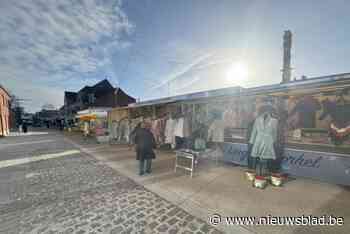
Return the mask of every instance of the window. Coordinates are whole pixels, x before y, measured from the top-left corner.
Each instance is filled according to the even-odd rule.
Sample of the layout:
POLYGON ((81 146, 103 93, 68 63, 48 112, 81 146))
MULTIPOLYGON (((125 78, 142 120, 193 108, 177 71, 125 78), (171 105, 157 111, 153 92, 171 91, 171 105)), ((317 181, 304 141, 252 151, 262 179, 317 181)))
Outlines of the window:
POLYGON ((89 104, 93 104, 95 101, 95 97, 93 93, 89 94, 88 95, 88 102, 89 104))

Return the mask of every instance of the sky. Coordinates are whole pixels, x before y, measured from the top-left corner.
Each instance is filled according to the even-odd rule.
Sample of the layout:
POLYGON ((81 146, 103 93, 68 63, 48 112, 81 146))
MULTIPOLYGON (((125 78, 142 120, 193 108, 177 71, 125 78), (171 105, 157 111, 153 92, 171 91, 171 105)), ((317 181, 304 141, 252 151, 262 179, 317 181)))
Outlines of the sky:
POLYGON ((219 0, 64 0, 28 0, 26 1, 0 1, 0 83, 16 96, 27 100, 22 103, 27 111, 34 112, 40 110, 43 105, 51 104, 58 108, 64 103, 64 91, 77 91, 85 85, 92 85, 105 78, 139 100, 146 100, 198 91, 234 86, 251 87, 281 82, 282 52, 282 39, 284 30, 291 30, 293 34, 292 57, 293 77, 299 78, 303 75, 310 77, 349 72, 348 57, 350 53, 349 30, 350 15, 348 11, 350 2, 343 0, 305 1, 219 0))

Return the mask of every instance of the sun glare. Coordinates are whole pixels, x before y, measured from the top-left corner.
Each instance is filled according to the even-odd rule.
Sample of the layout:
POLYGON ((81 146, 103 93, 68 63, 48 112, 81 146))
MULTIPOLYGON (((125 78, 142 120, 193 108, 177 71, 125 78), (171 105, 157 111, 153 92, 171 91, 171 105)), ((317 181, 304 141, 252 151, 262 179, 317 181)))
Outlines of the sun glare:
POLYGON ((249 72, 248 74, 248 69, 246 65, 244 63, 238 62, 233 62, 227 71, 226 76, 227 81, 232 82, 236 84, 242 84, 247 79, 249 72))

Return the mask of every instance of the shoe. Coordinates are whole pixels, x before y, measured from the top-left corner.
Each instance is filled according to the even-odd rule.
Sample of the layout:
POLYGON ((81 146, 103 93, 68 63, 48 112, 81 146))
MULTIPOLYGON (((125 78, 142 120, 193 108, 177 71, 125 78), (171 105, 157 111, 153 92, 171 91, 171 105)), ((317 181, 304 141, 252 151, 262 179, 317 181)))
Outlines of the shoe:
POLYGON ((151 174, 151 171, 146 171, 147 174, 151 174))
POLYGON ((139 176, 143 176, 144 175, 143 171, 142 174, 140 171, 139 176))

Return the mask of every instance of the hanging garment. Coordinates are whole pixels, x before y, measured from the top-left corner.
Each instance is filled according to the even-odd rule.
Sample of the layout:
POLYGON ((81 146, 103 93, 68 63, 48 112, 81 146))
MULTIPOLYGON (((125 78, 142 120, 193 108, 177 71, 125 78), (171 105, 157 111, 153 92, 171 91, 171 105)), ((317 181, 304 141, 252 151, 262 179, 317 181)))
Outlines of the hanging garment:
POLYGON ((206 143, 204 139, 200 138, 196 138, 194 144, 194 149, 198 151, 202 151, 206 149, 206 143))
POLYGON ((165 136, 165 143, 172 144, 173 144, 175 140, 174 139, 174 130, 176 122, 174 119, 171 118, 166 121, 166 122, 164 134, 165 136))
POLYGON ((166 120, 165 118, 161 118, 160 120, 159 118, 158 126, 157 126, 159 129, 160 134, 159 137, 159 143, 162 144, 165 142, 165 134, 166 120))
POLYGON ((174 135, 180 137, 185 137, 184 134, 184 118, 179 118, 176 123, 174 130, 174 135))
POLYGON ((112 139, 117 139, 118 137, 118 124, 119 126, 118 122, 114 121, 112 122, 111 131, 111 135, 112 139))
POLYGON ((189 118, 185 117, 184 119, 183 128, 183 136, 187 138, 191 136, 191 126, 190 122, 191 122, 189 118))
POLYGON ((224 142, 224 134, 225 124, 222 120, 216 119, 218 120, 214 120, 214 121, 210 126, 208 132, 208 141, 217 142, 224 142))
POLYGON ((118 141, 123 142, 129 142, 130 129, 129 128, 129 123, 128 119, 124 119, 119 122, 118 131, 118 141))
POLYGON ((151 123, 151 127, 150 130, 152 133, 155 139, 157 139, 157 120, 153 120, 151 123))
POLYGON ((251 155, 253 157, 259 157, 262 159, 276 159, 276 155, 274 147, 274 144, 277 140, 277 131, 278 123, 277 119, 271 117, 271 114, 265 112, 261 115, 255 120, 252 132, 250 138, 249 143, 253 145, 251 155))
POLYGON ((161 119, 157 119, 152 122, 151 131, 154 136, 155 140, 156 140, 157 144, 161 144, 163 142, 162 137, 163 133, 162 126, 163 128, 162 124, 163 120, 161 119))
POLYGON ((224 111, 223 116, 223 120, 225 124, 226 127, 236 128, 240 127, 239 120, 239 115, 237 111, 237 110, 228 109, 224 111))
POLYGON ((320 110, 321 106, 318 100, 311 96, 307 96, 302 99, 298 101, 292 110, 290 111, 289 116, 293 116, 294 114, 298 113, 298 122, 296 127, 299 128, 315 128, 316 120, 316 111, 320 110))

